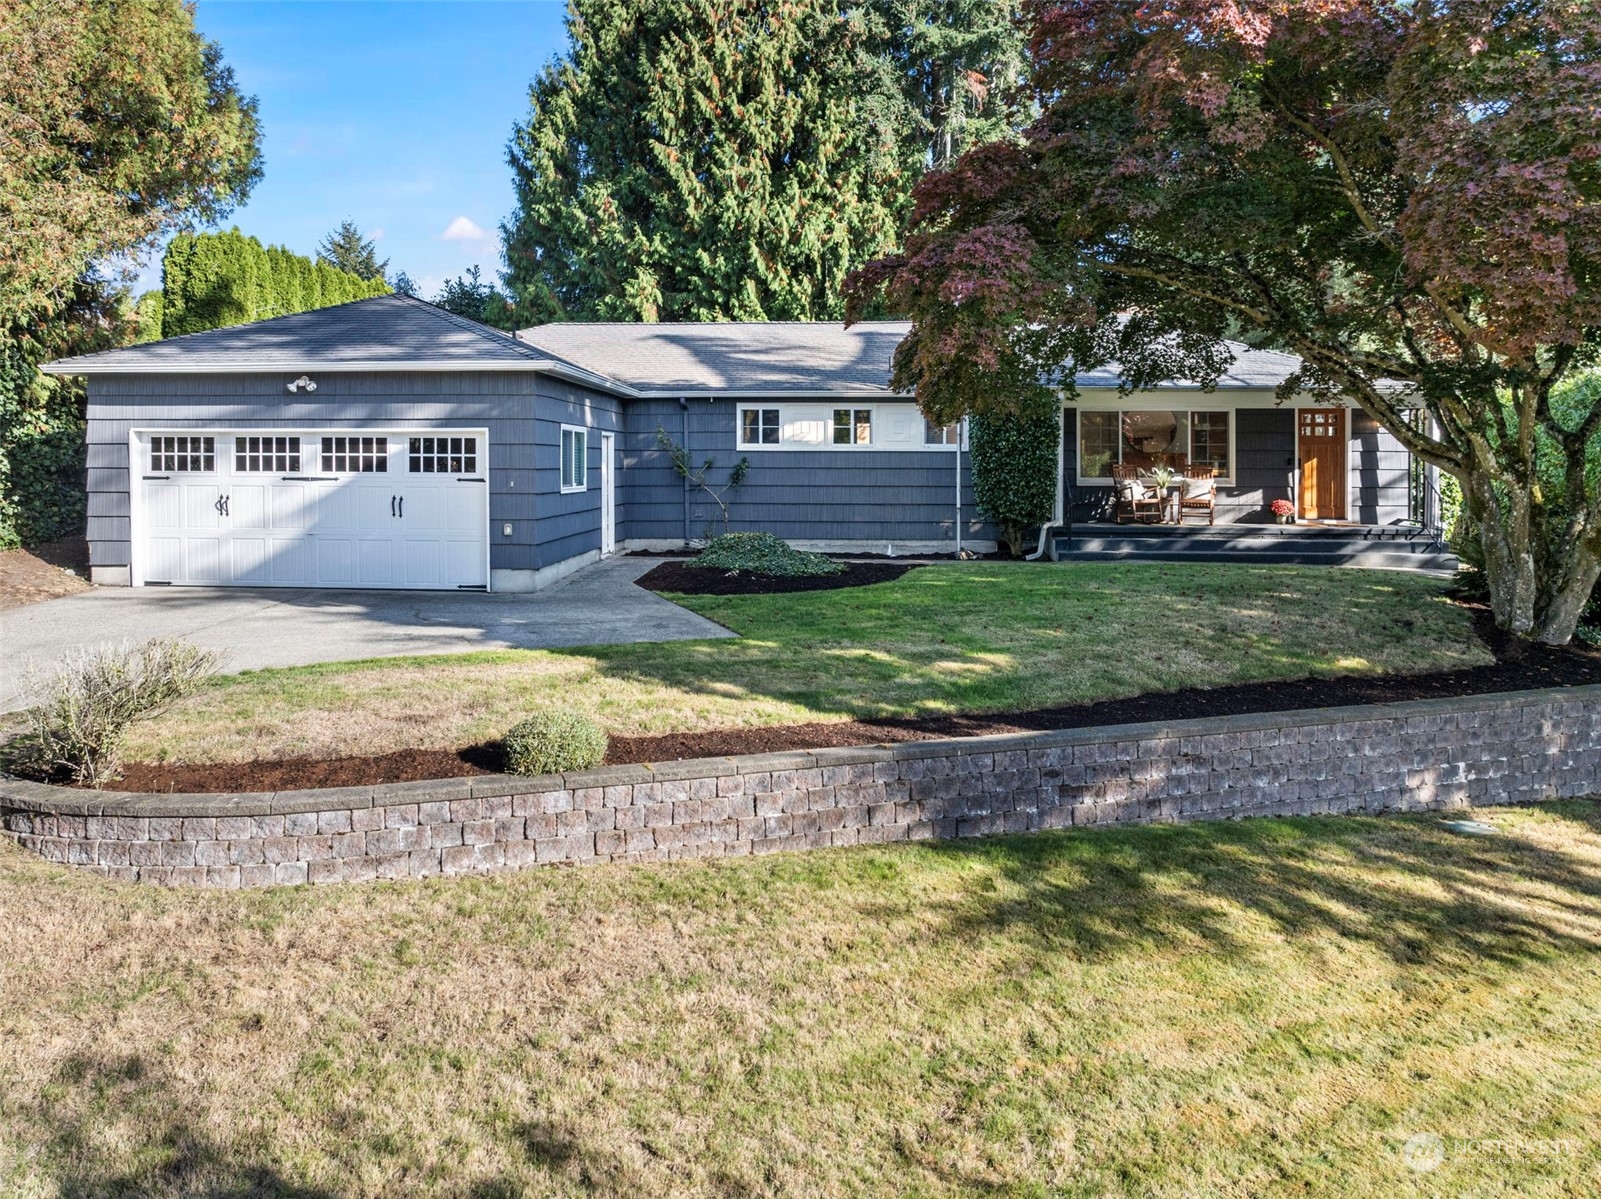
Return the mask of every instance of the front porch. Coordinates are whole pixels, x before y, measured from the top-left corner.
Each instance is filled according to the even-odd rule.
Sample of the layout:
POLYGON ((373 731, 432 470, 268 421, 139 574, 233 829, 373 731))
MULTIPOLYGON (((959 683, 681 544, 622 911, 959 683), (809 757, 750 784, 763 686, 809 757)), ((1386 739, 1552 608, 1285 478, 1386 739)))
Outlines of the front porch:
POLYGON ((1416 525, 1369 525, 1352 522, 1302 522, 1286 525, 1239 522, 1208 527, 1203 524, 1123 524, 1094 519, 1058 527, 1054 539, 1054 557, 1063 561, 1105 560, 1112 557, 1132 560, 1253 563, 1267 565, 1323 565, 1452 573, 1458 561, 1431 533, 1416 525))

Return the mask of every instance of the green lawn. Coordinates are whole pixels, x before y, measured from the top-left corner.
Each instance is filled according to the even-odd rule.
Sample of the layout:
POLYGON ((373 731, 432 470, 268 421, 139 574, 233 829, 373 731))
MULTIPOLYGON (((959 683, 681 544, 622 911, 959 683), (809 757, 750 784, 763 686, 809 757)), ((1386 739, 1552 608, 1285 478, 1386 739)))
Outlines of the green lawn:
POLYGON ((1601 1180, 1601 804, 1585 801, 1475 813, 1501 830, 1493 839, 1452 836, 1432 816, 1285 820, 1136 828, 682 864, 231 894, 144 889, 71 874, 0 842, 0 902, 8 943, 0 962, 0 1195, 29 1196, 945 1196, 1220 1197, 1594 1196, 1601 1180), (1421 1174, 1399 1152, 1411 1136, 1442 1137, 1444 1162, 1421 1174))
POLYGON ((530 710, 559 704, 591 712, 613 734, 645 734, 862 717, 1018 710, 1153 691, 1317 674, 1426 671, 1491 661, 1472 632, 1467 612, 1444 600, 1439 579, 1399 573, 1285 567, 971 563, 930 566, 876 587, 772 596, 680 597, 680 602, 739 633, 742 639, 372 661, 260 672, 224 679, 134 733, 128 759, 210 761, 453 747, 496 737, 530 710))

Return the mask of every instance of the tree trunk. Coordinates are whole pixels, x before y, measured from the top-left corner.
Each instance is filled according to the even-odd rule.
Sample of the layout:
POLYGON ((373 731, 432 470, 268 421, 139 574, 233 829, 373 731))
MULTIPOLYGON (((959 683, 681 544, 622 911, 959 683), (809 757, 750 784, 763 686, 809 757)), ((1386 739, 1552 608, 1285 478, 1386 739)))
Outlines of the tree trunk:
POLYGON ((1497 487, 1487 475, 1476 474, 1463 481, 1465 506, 1471 513, 1483 554, 1491 608, 1497 626, 1511 634, 1546 644, 1565 645, 1571 639, 1601 573, 1601 556, 1583 539, 1565 539, 1546 553, 1539 544, 1548 531, 1540 526, 1538 507, 1530 494, 1508 486, 1497 487))
POLYGON ((1477 471, 1462 479, 1465 503, 1474 518, 1483 555, 1492 612, 1498 627, 1520 637, 1527 636, 1534 626, 1537 587, 1535 555, 1530 523, 1530 497, 1511 488, 1497 489, 1489 474, 1477 471))

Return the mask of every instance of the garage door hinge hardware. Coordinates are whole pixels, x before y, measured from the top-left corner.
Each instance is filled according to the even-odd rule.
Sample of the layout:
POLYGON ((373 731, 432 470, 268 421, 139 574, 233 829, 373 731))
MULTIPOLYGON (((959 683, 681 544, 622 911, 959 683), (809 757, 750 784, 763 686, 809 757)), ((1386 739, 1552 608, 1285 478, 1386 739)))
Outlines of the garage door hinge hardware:
POLYGON ((154 480, 171 480, 171 475, 146 475, 142 478, 147 481, 154 480))
POLYGON ((456 589, 465 590, 470 590, 484 592, 488 590, 487 586, 483 585, 476 585, 458 584, 456 589))
POLYGON ((486 480, 480 477, 458 477, 457 482, 485 482, 486 480))
POLYGON ((281 481, 337 481, 339 476, 317 476, 287 475, 281 477, 281 481))

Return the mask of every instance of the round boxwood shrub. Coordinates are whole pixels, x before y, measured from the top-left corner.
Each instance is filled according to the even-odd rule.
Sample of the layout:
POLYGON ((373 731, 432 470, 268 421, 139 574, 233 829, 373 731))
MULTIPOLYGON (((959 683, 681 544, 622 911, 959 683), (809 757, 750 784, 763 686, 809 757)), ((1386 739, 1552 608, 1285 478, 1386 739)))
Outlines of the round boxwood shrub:
POLYGON ((507 772, 519 775, 554 774, 597 767, 603 762, 608 744, 607 737, 593 719, 582 713, 566 710, 550 710, 537 713, 520 722, 506 733, 502 741, 507 772))
POLYGON ((837 574, 844 570, 844 566, 822 555, 797 550, 775 535, 768 533, 742 533, 728 533, 715 539, 697 556, 687 564, 693 567, 778 577, 820 576, 837 574))

